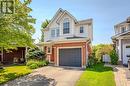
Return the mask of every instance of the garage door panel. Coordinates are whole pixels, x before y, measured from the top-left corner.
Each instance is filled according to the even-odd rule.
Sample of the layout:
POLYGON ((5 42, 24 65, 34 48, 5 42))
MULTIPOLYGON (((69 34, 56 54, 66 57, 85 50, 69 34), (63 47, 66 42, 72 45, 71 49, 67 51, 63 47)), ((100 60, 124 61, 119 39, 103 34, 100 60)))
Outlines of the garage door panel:
POLYGON ((124 50, 123 55, 124 53, 123 60, 123 64, 127 65, 128 63, 128 58, 130 57, 128 57, 130 54, 130 44, 126 44, 125 46, 124 44, 124 48, 123 52, 124 50))
POLYGON ((81 67, 81 48, 71 48, 69 49, 59 49, 59 65, 62 66, 70 66, 81 67))

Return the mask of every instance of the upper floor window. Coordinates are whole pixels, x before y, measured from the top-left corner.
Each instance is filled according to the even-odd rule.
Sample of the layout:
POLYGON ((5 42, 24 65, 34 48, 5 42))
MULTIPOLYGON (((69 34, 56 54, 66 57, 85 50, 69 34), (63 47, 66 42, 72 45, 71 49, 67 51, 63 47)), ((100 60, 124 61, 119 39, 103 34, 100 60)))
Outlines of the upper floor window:
POLYGON ((84 31, 84 27, 82 25, 80 28, 80 33, 83 33, 84 31))
POLYGON ((51 30, 51 37, 55 37, 55 30, 51 30))
POLYGON ((121 33, 125 32, 126 31, 126 27, 122 27, 121 29, 121 33))
POLYGON ((56 35, 58 38, 60 33, 59 29, 56 29, 56 35))
POLYGON ((56 29, 51 30, 51 37, 59 37, 60 31, 60 30, 56 28, 56 29))
POLYGON ((70 29, 70 24, 69 19, 65 19, 63 23, 63 34, 65 34, 69 33, 70 29))
POLYGON ((130 30, 130 25, 129 23, 128 30, 130 30))

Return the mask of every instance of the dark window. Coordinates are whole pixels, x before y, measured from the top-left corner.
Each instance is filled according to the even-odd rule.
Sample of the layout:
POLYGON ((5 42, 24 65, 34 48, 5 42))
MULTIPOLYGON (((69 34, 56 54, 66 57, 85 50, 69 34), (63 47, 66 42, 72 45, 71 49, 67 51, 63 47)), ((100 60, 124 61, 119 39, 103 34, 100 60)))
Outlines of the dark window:
POLYGON ((126 46, 126 48, 130 48, 130 46, 126 46))
POLYGON ((83 33, 84 31, 84 27, 82 27, 84 26, 80 27, 80 33, 83 33))
POLYGON ((124 27, 122 27, 121 30, 122 33, 126 31, 126 28, 124 27))
POLYGON ((59 37, 59 33, 60 33, 59 29, 56 29, 56 36, 59 37))
POLYGON ((70 23, 68 22, 64 22, 63 25, 63 34, 65 34, 69 33, 70 25, 70 23))
POLYGON ((50 47, 48 47, 48 53, 50 53, 50 47))
POLYGON ((51 30, 51 37, 55 37, 55 30, 51 30))
POLYGON ((130 23, 128 29, 130 30, 130 23))

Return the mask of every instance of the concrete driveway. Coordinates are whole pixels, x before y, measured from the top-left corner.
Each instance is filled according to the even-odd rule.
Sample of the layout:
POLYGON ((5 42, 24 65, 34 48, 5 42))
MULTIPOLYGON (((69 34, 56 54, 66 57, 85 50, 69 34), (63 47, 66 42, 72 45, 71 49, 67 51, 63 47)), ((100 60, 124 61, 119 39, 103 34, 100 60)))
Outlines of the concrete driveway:
POLYGON ((73 68, 61 67, 57 67, 48 66, 44 67, 37 69, 32 73, 28 75, 14 80, 9 82, 3 86, 75 86, 76 81, 79 79, 81 74, 82 74, 83 70, 82 70, 79 68, 73 68))

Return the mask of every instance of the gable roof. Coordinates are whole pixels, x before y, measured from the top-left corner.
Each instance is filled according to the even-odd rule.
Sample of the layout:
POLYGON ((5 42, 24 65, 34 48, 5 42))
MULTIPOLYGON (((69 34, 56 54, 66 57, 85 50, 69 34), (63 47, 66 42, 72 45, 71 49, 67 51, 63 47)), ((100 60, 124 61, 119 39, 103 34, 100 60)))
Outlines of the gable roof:
POLYGON ((61 18, 66 14, 72 18, 75 22, 76 24, 78 22, 76 18, 66 10, 64 10, 64 11, 60 17, 57 21, 58 24, 58 20, 59 22, 61 18))
POLYGON ((44 30, 43 28, 44 31, 49 30, 49 27, 52 23, 58 16, 59 15, 60 15, 56 22, 58 24, 62 17, 66 14, 71 17, 74 21, 76 25, 84 24, 88 23, 86 24, 92 24, 93 20, 92 18, 90 19, 89 19, 78 21, 77 20, 75 17, 66 10, 64 10, 61 8, 60 7, 54 16, 51 20, 50 22, 44 30))
POLYGON ((68 12, 67 10, 63 10, 62 8, 59 8, 59 9, 51 20, 47 27, 45 28, 46 31, 50 25, 52 24, 53 21, 56 19, 57 16, 60 14, 60 16, 59 19, 58 18, 57 23, 58 23, 58 20, 60 20, 60 18, 62 18, 62 16, 64 16, 64 14, 68 14, 71 18, 74 19, 75 23, 77 23, 78 22, 74 16, 68 12), (60 14, 61 13, 61 14, 60 14))

